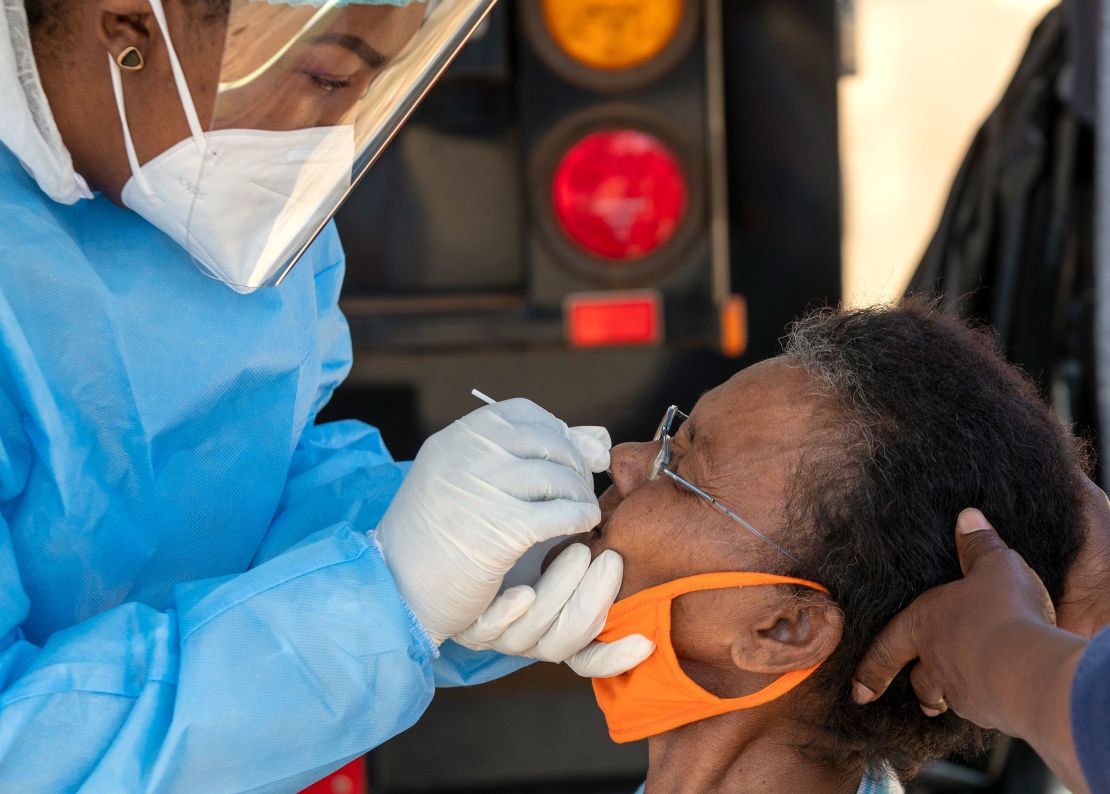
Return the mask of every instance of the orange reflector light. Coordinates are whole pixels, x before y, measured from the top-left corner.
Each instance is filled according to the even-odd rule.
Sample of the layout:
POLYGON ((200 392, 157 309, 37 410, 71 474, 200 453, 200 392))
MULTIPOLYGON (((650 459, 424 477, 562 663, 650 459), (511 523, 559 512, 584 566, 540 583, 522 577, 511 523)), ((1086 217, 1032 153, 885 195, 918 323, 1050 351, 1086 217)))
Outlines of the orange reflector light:
POLYGON ((663 333, 662 301, 659 292, 652 290, 626 292, 574 293, 564 298, 564 321, 568 342, 574 348, 657 344, 662 341, 663 333))
POLYGON ((591 133, 572 146, 557 166, 552 181, 552 199, 555 216, 564 233, 588 253, 601 258, 624 261, 643 257, 655 251, 671 239, 686 214, 688 197, 687 181, 677 155, 656 136, 634 129, 613 129, 591 133))
POLYGON ((543 0, 544 20, 552 38, 567 54, 587 67, 604 70, 630 69, 653 59, 674 39, 683 17, 685 0, 543 0))
POLYGON ((739 357, 746 351, 748 334, 746 300, 742 295, 732 294, 721 307, 720 316, 720 336, 721 352, 725 355, 731 357, 739 357))

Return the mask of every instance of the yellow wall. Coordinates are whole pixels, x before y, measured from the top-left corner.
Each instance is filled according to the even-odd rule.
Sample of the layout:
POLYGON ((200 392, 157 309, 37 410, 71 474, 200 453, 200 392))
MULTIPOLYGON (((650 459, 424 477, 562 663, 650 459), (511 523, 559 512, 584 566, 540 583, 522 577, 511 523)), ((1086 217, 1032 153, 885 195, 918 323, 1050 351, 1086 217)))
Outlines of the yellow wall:
POLYGON ((857 74, 841 79, 840 96, 845 213, 844 286, 846 300, 860 305, 899 295, 932 234, 950 184, 975 131, 994 106, 1023 53, 1032 27, 1055 2, 1051 0, 855 0, 857 74))

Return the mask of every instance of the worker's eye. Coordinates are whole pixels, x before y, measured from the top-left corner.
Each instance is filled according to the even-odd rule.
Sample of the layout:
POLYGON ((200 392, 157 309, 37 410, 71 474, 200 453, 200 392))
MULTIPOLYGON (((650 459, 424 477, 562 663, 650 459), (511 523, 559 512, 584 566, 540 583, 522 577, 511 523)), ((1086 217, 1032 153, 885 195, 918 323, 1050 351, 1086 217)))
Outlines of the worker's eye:
POLYGON ((330 75, 326 75, 305 71, 303 72, 323 93, 331 93, 335 91, 351 87, 351 82, 349 78, 339 77, 330 75))

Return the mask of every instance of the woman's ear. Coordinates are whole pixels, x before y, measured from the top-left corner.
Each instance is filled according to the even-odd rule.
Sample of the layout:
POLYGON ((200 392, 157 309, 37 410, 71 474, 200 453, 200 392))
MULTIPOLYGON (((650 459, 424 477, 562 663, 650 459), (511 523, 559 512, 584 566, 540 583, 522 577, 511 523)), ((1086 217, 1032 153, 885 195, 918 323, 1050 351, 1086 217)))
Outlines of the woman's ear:
POLYGON ((768 592, 769 597, 764 601, 765 608, 736 635, 731 645, 731 658, 736 667, 745 672, 780 675, 790 671, 810 668, 824 662, 838 646, 843 632, 843 613, 828 597, 818 594, 784 595, 768 592))

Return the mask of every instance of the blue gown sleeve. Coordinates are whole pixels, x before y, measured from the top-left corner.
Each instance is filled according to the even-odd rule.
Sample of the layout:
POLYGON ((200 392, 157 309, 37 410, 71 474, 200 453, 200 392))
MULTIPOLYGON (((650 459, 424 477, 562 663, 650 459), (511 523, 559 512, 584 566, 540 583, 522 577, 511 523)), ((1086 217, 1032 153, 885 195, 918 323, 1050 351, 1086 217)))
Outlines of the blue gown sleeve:
POLYGON ((1081 766, 1091 792, 1110 791, 1110 628, 1105 628, 1095 636, 1083 654, 1074 679, 1071 697, 1071 714, 1073 738, 1081 766))
POLYGON ((307 421, 293 455, 284 491, 268 532, 255 556, 255 565, 283 552, 320 527, 343 522, 358 530, 369 531, 375 527, 399 486, 409 465, 394 462, 377 429, 359 421, 349 420, 317 424, 316 416, 349 373, 352 363, 351 340, 348 325, 337 303, 345 269, 342 250, 334 233, 321 238, 333 263, 316 273, 316 328, 319 335, 319 372, 318 387, 312 396, 307 421))
MULTIPOLYGON (((422 714, 434 693, 430 662, 435 650, 407 609, 371 537, 342 523, 326 528, 242 574, 179 585, 163 610, 131 601, 53 634, 36 646, 20 632, 30 608, 10 530, 0 510, 0 791, 125 791, 130 792, 295 791, 405 729, 422 714)), ((0 390, 0 505, 19 494, 30 466, 30 449, 18 412, 0 390)))
MULTIPOLYGON (((376 549, 365 535, 341 526, 318 534, 285 554, 239 576, 180 586, 174 607, 163 611, 129 602, 51 636, 41 649, 24 640, 18 628, 26 603, 17 580, 6 574, 0 587, 0 790, 174 792, 213 791, 294 792, 412 725, 432 699, 431 645, 405 608, 376 549)), ((10 572, 12 559, 6 548, 0 556, 10 572)))

